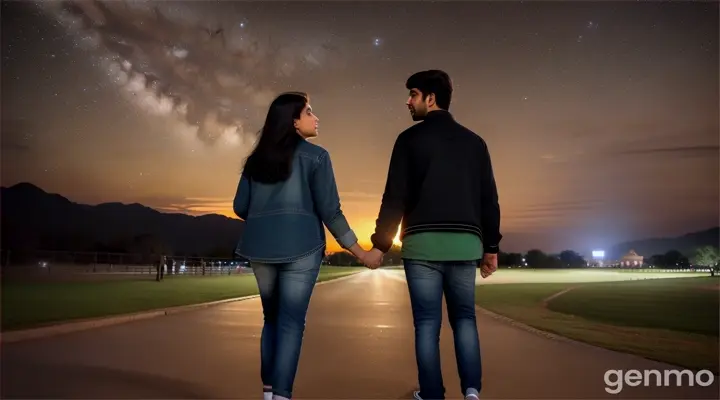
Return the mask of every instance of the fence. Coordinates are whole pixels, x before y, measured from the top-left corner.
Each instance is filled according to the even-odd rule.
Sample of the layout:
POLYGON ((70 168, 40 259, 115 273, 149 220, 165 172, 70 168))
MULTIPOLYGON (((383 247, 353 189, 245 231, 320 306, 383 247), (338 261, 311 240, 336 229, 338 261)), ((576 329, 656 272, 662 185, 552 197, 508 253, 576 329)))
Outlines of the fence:
POLYGON ((163 275, 231 275, 251 272, 246 262, 225 258, 174 256, 170 255, 90 252, 40 251, 26 251, 2 250, 0 257, 1 270, 4 277, 19 275, 20 276, 91 275, 116 276, 139 275, 156 275, 161 264, 165 260, 163 267, 163 275))

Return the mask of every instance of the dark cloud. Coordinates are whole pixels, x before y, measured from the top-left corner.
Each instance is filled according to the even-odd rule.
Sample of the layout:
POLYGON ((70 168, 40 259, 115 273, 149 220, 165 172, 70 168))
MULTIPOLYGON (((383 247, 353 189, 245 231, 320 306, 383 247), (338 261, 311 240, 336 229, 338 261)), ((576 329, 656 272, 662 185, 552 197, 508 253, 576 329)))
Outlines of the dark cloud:
POLYGON ((720 153, 720 146, 716 145, 698 145, 694 146, 661 147, 650 148, 628 149, 617 151, 616 154, 633 155, 675 155, 692 157, 711 156, 718 156, 720 153))
POLYGON ((613 206, 603 201, 589 199, 584 200, 544 203, 522 207, 503 217, 504 221, 513 226, 520 224, 526 227, 539 223, 541 224, 550 220, 575 220, 594 215, 603 210, 613 206))
POLYGON ((30 146, 26 145, 27 144, 13 142, 5 139, 1 140, 0 145, 3 151, 4 151, 26 152, 31 150, 30 146))
POLYGON ((529 213, 537 214, 558 212, 581 211, 591 210, 604 205, 604 202, 599 200, 578 200, 576 201, 567 201, 530 205, 524 208, 523 211, 529 213))
MULTIPOLYGON (((633 122, 613 129, 628 133, 622 140, 617 140, 609 145, 602 143, 602 134, 598 133, 598 145, 594 151, 588 146, 587 155, 589 159, 593 158, 607 162, 608 157, 631 155, 650 156, 711 157, 720 153, 719 129, 717 123, 711 124, 701 124, 697 127, 693 128, 686 126, 673 126, 669 124, 633 122)), ((606 131, 605 136, 611 133, 606 131)))

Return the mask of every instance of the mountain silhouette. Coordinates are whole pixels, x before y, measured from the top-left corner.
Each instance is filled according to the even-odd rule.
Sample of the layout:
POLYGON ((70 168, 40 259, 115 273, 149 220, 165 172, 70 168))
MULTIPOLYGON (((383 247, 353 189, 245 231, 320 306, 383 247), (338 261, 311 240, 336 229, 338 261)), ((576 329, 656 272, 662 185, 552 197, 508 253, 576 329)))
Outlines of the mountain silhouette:
MULTIPOLYGON (((175 213, 163 213, 140 204, 105 203, 93 206, 73 202, 58 194, 51 194, 30 183, 19 183, 10 187, 0 187, 0 209, 2 250, 48 250, 163 253, 168 254, 225 257, 232 257, 235 247, 243 232, 245 222, 215 214, 197 216, 175 213)), ((621 243, 610 249, 608 257, 619 258, 631 249, 646 257, 676 249, 687 256, 695 255, 696 248, 709 245, 717 246, 720 241, 720 226, 672 238, 654 238, 621 243)))
POLYGON ((705 230, 686 234, 681 236, 668 238, 655 238, 626 242, 617 245, 612 248, 610 252, 610 256, 616 259, 626 254, 631 250, 635 250, 638 254, 647 258, 657 254, 663 254, 671 250, 677 250, 687 257, 691 257, 695 255, 697 248, 707 246, 718 246, 720 242, 720 227, 716 227, 705 230))
POLYGON ((10 187, 1 187, 0 192, 0 212, 3 250, 46 250, 173 253, 177 255, 198 255, 224 257, 231 257, 244 228, 244 222, 216 214, 197 216, 174 213, 163 213, 140 204, 105 203, 93 206, 73 202, 60 195, 48 193, 31 183, 19 183, 10 187))

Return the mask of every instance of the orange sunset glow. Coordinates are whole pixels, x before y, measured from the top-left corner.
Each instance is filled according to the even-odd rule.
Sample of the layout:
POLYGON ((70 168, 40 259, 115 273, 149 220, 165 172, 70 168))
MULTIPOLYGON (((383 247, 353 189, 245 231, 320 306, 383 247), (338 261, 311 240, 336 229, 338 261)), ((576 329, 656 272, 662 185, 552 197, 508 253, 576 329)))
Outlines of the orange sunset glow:
MULTIPOLYGON (((184 204, 172 204, 166 207, 158 207, 159 211, 170 213, 186 213, 192 215, 200 215, 213 213, 236 219, 238 218, 233 211, 230 202, 217 199, 203 198, 190 199, 195 200, 184 204)), ((363 210, 363 213, 355 212, 350 213, 346 212, 345 215, 359 239, 361 246, 368 249, 372 247, 369 237, 373 234, 375 227, 375 216, 371 215, 369 210, 363 210)), ((327 229, 326 231, 327 241, 327 252, 334 252, 343 250, 327 229)), ((399 237, 400 233, 400 229, 398 226, 398 230, 393 240, 393 244, 398 246, 402 244, 399 237)), ((379 210, 379 199, 376 204, 373 204, 370 208, 374 207, 379 210)), ((351 211, 355 211, 351 201, 350 207, 351 211)))
MULTIPOLYGON (((372 247, 370 237, 375 229, 375 221, 380 205, 382 194, 351 192, 340 192, 343 211, 351 227, 359 238, 360 245, 367 249, 372 247)), ((164 206, 155 206, 159 211, 167 213, 183 213, 197 216, 214 213, 231 218, 238 219, 232 208, 232 199, 207 197, 193 197, 164 206)), ((343 249, 326 229, 327 247, 327 252, 335 252, 343 249)), ((399 238, 400 230, 399 227, 393 242, 398 247, 402 243, 399 238)))

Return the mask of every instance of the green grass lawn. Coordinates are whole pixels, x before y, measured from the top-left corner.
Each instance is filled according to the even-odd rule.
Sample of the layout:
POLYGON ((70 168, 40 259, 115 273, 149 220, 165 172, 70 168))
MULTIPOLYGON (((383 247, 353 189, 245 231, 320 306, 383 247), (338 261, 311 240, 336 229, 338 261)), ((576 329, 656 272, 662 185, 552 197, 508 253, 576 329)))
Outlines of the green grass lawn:
POLYGON ((615 325, 663 329, 718 337, 719 332, 718 309, 720 305, 719 291, 707 288, 712 278, 668 279, 613 283, 596 284, 578 287, 548 302, 548 308, 553 311, 580 316, 585 318, 615 325))
MULTIPOLYGON (((209 277, 175 276, 168 277, 162 282, 154 282, 153 277, 146 280, 123 280, 68 282, 41 282, 35 283, 3 282, 1 295, 2 325, 3 331, 29 328, 63 321, 123 314, 226 299, 257 294, 257 286, 253 274, 209 277)), ((331 280, 362 271, 366 268, 334 267, 323 266, 318 277, 319 281, 331 280)))
POLYGON ((493 285, 479 285, 477 289, 477 302, 482 307, 539 329, 559 334, 574 339, 616 350, 637 354, 648 358, 696 369, 705 368, 718 373, 718 333, 720 302, 717 286, 720 282, 720 278, 702 277, 605 282, 512 283, 493 285), (549 297, 569 288, 573 289, 546 302, 549 297))
POLYGON ((499 269, 488 279, 480 279, 479 284, 533 283, 569 283, 592 282, 606 282, 636 280, 696 277, 708 277, 710 273, 692 272, 667 272, 628 270, 609 268, 558 269, 516 269, 499 269))

